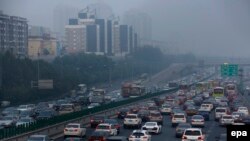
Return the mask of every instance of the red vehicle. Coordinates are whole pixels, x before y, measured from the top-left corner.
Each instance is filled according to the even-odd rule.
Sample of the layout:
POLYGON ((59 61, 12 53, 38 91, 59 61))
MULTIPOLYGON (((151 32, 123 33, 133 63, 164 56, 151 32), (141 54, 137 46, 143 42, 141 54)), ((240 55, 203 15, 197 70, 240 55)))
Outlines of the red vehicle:
POLYGON ((124 83, 122 86, 121 91, 122 89, 122 96, 125 97, 136 97, 141 96, 145 94, 145 87, 141 85, 134 83, 124 83))

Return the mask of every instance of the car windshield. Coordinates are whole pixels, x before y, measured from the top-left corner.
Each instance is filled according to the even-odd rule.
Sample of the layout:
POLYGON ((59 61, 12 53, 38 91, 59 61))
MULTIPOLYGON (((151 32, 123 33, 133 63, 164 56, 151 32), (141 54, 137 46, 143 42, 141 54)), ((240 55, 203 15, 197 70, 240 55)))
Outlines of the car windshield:
POLYGON ((67 138, 63 141, 83 141, 81 140, 83 139, 74 137, 72 138, 67 138))
POLYGON ((3 120, 13 120, 13 117, 3 117, 3 120))
POLYGON ((136 132, 131 135, 138 137, 143 136, 144 136, 144 134, 139 132, 136 132))
POLYGON ((149 115, 156 117, 160 117, 162 115, 159 113, 152 113, 149 115))
POLYGON ((27 108, 27 105, 20 105, 19 108, 27 108))
POLYGON ((180 124, 179 123, 178 128, 190 128, 192 126, 188 124, 180 124))
POLYGON ((31 122, 33 120, 31 119, 20 119, 20 122, 31 122))
POLYGON ((147 123, 144 125, 149 126, 155 126, 157 124, 155 123, 147 123))
POLYGON ((198 136, 202 135, 201 134, 201 132, 197 130, 186 130, 185 133, 185 135, 198 136))
POLYGON ((232 119, 232 116, 223 116, 223 119, 232 119))
POLYGON ((203 116, 200 116, 196 115, 198 116, 193 116, 192 119, 203 119, 203 116))

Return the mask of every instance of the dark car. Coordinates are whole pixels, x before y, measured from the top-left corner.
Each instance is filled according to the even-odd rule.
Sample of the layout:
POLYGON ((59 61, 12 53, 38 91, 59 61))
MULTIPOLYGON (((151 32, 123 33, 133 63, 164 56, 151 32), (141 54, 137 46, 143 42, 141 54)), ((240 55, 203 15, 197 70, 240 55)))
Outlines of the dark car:
POLYGON ((157 106, 149 106, 148 109, 150 111, 159 111, 159 107, 157 106))
POLYGON ((110 136, 112 137, 108 137, 106 141, 128 141, 128 138, 124 136, 110 136))
POLYGON ((120 129, 121 125, 119 123, 116 119, 104 119, 104 123, 106 123, 114 125, 114 126, 117 130, 118 135, 120 133, 120 129))
POLYGON ((98 124, 103 123, 106 118, 107 120, 107 117, 105 116, 99 115, 95 115, 97 116, 93 116, 90 121, 91 123, 91 128, 95 128, 98 124))
POLYGON ((190 128, 192 127, 190 123, 179 123, 177 127, 176 126, 176 131, 175 136, 178 138, 182 137, 183 133, 184 133, 185 129, 190 128))
POLYGON ((91 135, 90 137, 89 135, 88 141, 104 141, 109 137, 110 133, 109 132, 101 131, 94 131, 91 135))
POLYGON ((145 122, 149 121, 149 117, 150 113, 148 110, 141 110, 138 112, 138 116, 143 120, 141 121, 145 122))
POLYGON ((242 121, 245 125, 250 125, 250 116, 247 116, 243 118, 242 121))
POLYGON ((122 108, 124 109, 120 109, 117 113, 117 117, 120 119, 123 119, 125 116, 126 118, 126 116, 130 111, 130 109, 128 108, 122 108))
POLYGON ((205 121, 209 121, 210 117, 210 113, 207 111, 198 111, 197 115, 202 115, 204 117, 205 121))
POLYGON ((37 116, 36 118, 37 120, 44 119, 48 119, 53 117, 57 115, 57 112, 52 110, 46 110, 44 111, 40 111, 37 116))

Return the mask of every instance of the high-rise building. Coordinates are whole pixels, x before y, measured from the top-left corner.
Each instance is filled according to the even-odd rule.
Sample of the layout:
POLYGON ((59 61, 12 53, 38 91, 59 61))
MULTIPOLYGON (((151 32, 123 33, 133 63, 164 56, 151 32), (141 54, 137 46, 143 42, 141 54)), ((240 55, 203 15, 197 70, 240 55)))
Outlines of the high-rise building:
POLYGON ((86 52, 89 53, 100 53, 100 38, 99 34, 100 35, 99 31, 100 31, 99 25, 95 25, 95 24, 93 25, 89 25, 85 26, 88 28, 86 28, 87 30, 86 34, 87 42, 87 47, 86 52))
POLYGON ((141 40, 142 39, 151 40, 152 38, 152 20, 150 16, 147 13, 141 12, 137 10, 131 10, 127 12, 126 12, 123 17, 123 23, 130 25, 132 25, 134 27, 134 31, 137 32, 141 40))
POLYGON ((107 38, 107 28, 105 19, 95 19, 95 22, 98 26, 99 24, 99 33, 100 41, 99 39, 100 43, 99 42, 100 46, 100 52, 105 53, 107 52, 107 44, 106 40, 107 42, 106 36, 107 38))
POLYGON ((66 25, 65 28, 66 45, 66 50, 68 53, 85 52, 87 48, 86 45, 87 47, 86 29, 86 25, 66 25))
POLYGON ((116 22, 113 27, 113 32, 114 36, 113 37, 114 44, 113 48, 114 52, 113 50, 115 56, 120 56, 121 54, 120 39, 120 25, 116 22))
POLYGON ((4 51, 8 50, 12 51, 15 55, 21 56, 25 56, 27 55, 28 37, 28 28, 27 19, 25 18, 15 16, 11 16, 1 13, 0 16, 0 51, 4 51))
POLYGON ((113 45, 114 47, 113 37, 114 33, 113 32, 113 21, 112 20, 108 20, 107 23, 107 55, 113 55, 114 54, 114 50, 113 45))
POLYGON ((120 42, 121 54, 124 54, 129 53, 129 47, 130 49, 129 44, 129 29, 128 25, 120 25, 120 42))

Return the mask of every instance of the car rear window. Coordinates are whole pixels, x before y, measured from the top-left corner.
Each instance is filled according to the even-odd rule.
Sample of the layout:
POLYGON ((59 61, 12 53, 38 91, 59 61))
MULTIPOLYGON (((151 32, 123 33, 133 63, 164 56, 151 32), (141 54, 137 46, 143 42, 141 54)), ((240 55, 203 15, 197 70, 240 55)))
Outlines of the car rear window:
POLYGON ((184 118, 184 115, 174 115, 174 118, 184 118))
POLYGON ((226 112, 226 109, 216 109, 215 113, 216 112, 226 112))
POLYGON ((127 115, 126 118, 135 119, 136 117, 137 116, 131 115, 127 115))
POLYGON ((223 119, 232 119, 232 117, 230 116, 223 116, 223 119))
POLYGON ((186 130, 185 135, 198 136, 202 135, 201 134, 201 132, 197 130, 186 130))
POLYGON ((98 124, 97 129, 109 129, 109 126, 103 125, 99 125, 98 124))
POLYGON ((159 113, 152 113, 149 115, 156 117, 160 117, 162 115, 159 113))
POLYGON ((140 136, 138 137, 143 136, 145 135, 142 133, 137 132, 132 134, 134 135, 132 136, 140 136))

